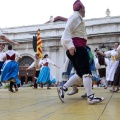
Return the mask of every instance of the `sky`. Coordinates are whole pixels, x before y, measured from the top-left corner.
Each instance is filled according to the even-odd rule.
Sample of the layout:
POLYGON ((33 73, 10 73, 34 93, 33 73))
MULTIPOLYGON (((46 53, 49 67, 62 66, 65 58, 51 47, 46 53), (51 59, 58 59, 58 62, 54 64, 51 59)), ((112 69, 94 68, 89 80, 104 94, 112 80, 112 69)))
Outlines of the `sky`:
MULTIPOLYGON (((35 25, 39 24, 43 24, 48 21, 49 21, 50 16, 56 17, 57 16, 61 16, 67 18, 73 13, 73 4, 75 0, 0 0, 0 28, 4 28, 22 26, 35 25)), ((95 18, 106 17, 106 15, 105 13, 107 8, 110 9, 111 13, 110 15, 113 16, 119 16, 120 14, 120 0, 81 0, 81 1, 84 5, 86 10, 86 14, 85 19, 95 18)))

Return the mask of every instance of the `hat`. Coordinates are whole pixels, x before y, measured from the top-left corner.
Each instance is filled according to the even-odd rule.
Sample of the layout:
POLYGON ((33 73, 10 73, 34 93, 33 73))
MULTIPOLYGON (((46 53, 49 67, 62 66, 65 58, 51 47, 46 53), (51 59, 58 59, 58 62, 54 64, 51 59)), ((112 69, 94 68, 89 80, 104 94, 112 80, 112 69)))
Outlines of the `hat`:
POLYGON ((81 1, 80 0, 76 0, 73 5, 73 9, 74 11, 78 11, 82 8, 85 8, 81 1))

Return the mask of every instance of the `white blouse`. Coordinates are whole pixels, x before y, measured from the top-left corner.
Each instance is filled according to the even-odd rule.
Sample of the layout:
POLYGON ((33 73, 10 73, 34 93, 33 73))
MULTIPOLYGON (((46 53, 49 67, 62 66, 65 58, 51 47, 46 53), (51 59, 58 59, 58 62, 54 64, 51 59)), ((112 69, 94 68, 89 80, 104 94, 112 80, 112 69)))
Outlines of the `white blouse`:
POLYGON ((40 60, 40 65, 42 65, 46 63, 47 62, 49 64, 55 65, 54 61, 53 63, 49 58, 45 58, 42 60, 40 60))

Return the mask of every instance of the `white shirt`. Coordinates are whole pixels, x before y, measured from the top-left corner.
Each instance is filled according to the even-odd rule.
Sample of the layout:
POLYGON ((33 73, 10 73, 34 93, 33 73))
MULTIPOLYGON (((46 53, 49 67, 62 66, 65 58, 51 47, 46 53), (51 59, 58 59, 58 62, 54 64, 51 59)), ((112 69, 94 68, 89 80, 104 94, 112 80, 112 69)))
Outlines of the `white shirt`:
POLYGON ((106 52, 105 53, 107 57, 112 56, 116 56, 117 55, 117 51, 114 49, 106 52))
POLYGON ((62 46, 66 47, 67 49, 71 49, 69 48, 74 47, 74 45, 72 41, 72 38, 76 37, 83 38, 86 40, 87 40, 87 35, 84 22, 82 18, 82 17, 78 11, 75 11, 72 16, 68 19, 65 29, 62 36, 61 41, 62 46))
MULTIPOLYGON (((34 67, 35 67, 36 59, 35 61, 26 69, 30 69, 34 67)), ((40 62, 39 60, 38 66, 40 66, 40 62)), ((41 69, 37 69, 35 70, 39 70, 41 69)))
POLYGON ((49 64, 55 65, 55 63, 53 62, 48 58, 44 58, 44 59, 40 61, 40 65, 42 65, 46 63, 47 61, 48 63, 49 64))

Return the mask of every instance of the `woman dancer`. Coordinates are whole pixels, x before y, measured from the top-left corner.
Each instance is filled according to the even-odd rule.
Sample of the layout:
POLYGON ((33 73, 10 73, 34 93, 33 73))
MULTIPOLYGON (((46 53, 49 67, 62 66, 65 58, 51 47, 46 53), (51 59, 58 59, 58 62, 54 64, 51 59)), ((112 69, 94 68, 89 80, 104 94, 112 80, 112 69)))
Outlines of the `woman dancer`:
POLYGON ((10 44, 8 44, 8 51, 4 53, 3 58, 5 59, 6 57, 6 60, 4 64, 3 65, 2 70, 1 81, 4 82, 9 82, 10 80, 10 87, 9 91, 14 92, 13 88, 12 88, 14 84, 14 86, 16 91, 18 91, 18 89, 16 85, 16 84, 19 85, 20 85, 20 80, 18 78, 19 67, 17 62, 15 60, 16 56, 17 57, 21 58, 19 54, 12 49, 12 45, 10 44))
POLYGON ((37 84, 42 83, 43 84, 47 84, 47 89, 50 89, 50 87, 49 87, 51 82, 50 79, 50 69, 48 65, 51 64, 55 66, 59 68, 57 65, 54 64, 56 63, 54 63, 48 58, 48 54, 45 54, 43 58, 40 62, 41 63, 39 64, 43 66, 40 73, 39 74, 39 75, 36 82, 37 84))

